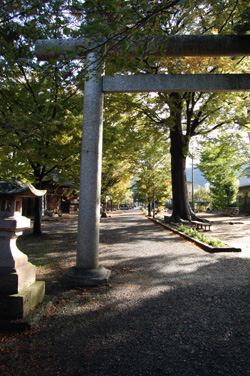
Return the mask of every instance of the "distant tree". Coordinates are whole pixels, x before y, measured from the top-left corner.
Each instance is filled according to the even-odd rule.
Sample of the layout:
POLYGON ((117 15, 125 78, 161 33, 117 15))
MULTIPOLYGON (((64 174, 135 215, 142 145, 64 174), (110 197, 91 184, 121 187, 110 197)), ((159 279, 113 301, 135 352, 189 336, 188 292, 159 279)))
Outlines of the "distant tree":
POLYGON ((109 197, 109 200, 113 206, 113 204, 118 204, 123 201, 126 200, 127 196, 131 193, 131 187, 133 175, 131 171, 131 165, 126 161, 121 162, 118 158, 112 160, 103 158, 102 171, 101 198, 101 200, 103 203, 106 201, 106 197, 109 197))
POLYGON ((200 162, 198 166, 203 173, 210 184, 210 188, 213 204, 219 209, 225 208, 235 202, 238 190, 238 179, 245 174, 245 170, 248 168, 250 159, 250 149, 248 139, 244 139, 241 134, 227 130, 220 132, 213 138, 203 143, 204 146, 201 152, 200 162))
MULTIPOLYGON (((162 197, 166 196, 166 182, 170 183, 169 168, 169 147, 168 136, 158 128, 147 118, 142 118, 138 112, 136 105, 138 101, 138 97, 133 95, 123 94, 114 94, 106 97, 105 102, 104 131, 103 163, 102 186, 102 194, 105 195, 115 197, 119 191, 121 201, 126 193, 124 189, 127 183, 127 191, 131 189, 131 183, 133 176, 135 179, 133 182, 133 191, 137 200, 140 195, 140 201, 148 200, 142 192, 142 187, 137 187, 143 176, 143 179, 149 179, 150 190, 154 190, 155 201, 160 201, 162 197)), ((154 201, 152 194, 150 200, 154 201)))
POLYGON ((171 192, 170 162, 169 145, 163 134, 161 138, 152 137, 140 152, 140 157, 137 161, 136 176, 133 186, 133 191, 136 199, 147 202, 150 216, 151 212, 151 207, 157 203, 158 205, 170 198, 171 192))
POLYGON ((209 208, 210 206, 211 198, 211 194, 209 190, 204 187, 197 187, 199 188, 195 190, 194 194, 194 198, 195 208, 199 210, 199 211, 203 211, 209 208))

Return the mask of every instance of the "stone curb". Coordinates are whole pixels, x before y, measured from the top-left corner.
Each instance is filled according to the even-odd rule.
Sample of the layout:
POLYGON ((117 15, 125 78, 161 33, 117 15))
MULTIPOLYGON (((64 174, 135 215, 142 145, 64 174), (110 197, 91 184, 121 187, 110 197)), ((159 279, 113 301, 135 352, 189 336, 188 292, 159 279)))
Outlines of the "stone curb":
POLYGON ((161 221, 157 219, 153 218, 147 216, 147 218, 153 222, 158 224, 167 229, 179 235, 185 239, 190 241, 194 243, 207 252, 211 253, 232 252, 240 252, 243 250, 240 248, 230 247, 214 247, 207 244, 199 240, 193 238, 175 229, 174 229, 161 221))

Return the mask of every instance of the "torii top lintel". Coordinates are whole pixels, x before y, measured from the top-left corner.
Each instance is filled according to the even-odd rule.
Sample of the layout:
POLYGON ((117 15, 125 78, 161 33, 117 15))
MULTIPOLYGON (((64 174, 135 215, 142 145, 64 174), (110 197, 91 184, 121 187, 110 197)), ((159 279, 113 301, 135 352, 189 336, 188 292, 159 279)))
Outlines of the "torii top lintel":
MULTIPOLYGON (((140 46, 143 53, 147 55, 175 57, 186 56, 201 56, 205 57, 220 56, 250 56, 250 35, 175 35, 173 36, 154 37, 149 40, 146 38, 139 41, 131 41, 131 47, 127 53, 128 57, 138 56, 138 47, 140 46)), ((70 58, 85 58, 88 53, 94 50, 98 51, 98 43, 93 48, 93 41, 87 38, 84 37, 80 38, 57 39, 43 40, 36 41, 36 54, 39 60, 44 60, 57 59, 64 55, 70 58)), ((116 41, 107 42, 108 46, 111 50, 113 45, 118 45, 116 41)), ((125 54, 122 50, 116 47, 114 52, 125 54)))

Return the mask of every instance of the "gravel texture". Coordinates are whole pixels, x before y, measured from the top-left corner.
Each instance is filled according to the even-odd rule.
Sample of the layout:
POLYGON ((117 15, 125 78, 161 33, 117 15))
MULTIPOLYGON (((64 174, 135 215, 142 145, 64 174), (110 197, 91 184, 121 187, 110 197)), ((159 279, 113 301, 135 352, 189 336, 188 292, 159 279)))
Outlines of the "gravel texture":
MULTIPOLYGON (((111 270, 111 277, 107 284, 89 289, 80 288, 67 289, 54 280, 60 273, 55 274, 56 266, 47 277, 41 266, 39 277, 48 281, 48 292, 54 294, 56 298, 50 311, 33 329, 17 334, 3 334, 1 342, 0 375, 34 375, 38 376, 51 375, 86 375, 90 376, 135 375, 158 375, 181 376, 250 375, 250 334, 249 319, 250 261, 249 252, 209 254, 193 244, 149 221, 137 209, 115 213, 101 221, 100 250, 100 263, 111 270)), ((76 231, 76 218, 69 221, 60 222, 55 226, 44 224, 45 233, 52 233, 62 248, 59 256, 50 250, 43 250, 43 258, 50 258, 60 266, 64 260, 69 267, 73 263, 76 231)), ((29 258, 33 263, 42 263, 38 256, 30 253, 29 258)))

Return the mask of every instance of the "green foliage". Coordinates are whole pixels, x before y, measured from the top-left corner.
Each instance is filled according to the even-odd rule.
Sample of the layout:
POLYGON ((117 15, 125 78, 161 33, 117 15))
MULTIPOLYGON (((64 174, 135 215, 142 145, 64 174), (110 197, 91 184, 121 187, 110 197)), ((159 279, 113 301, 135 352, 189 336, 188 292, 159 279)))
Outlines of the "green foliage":
MULTIPOLYGON (((129 50, 128 42, 133 38, 144 35, 148 35, 149 30, 160 31, 159 27, 156 27, 159 23, 161 19, 168 17, 168 13, 174 12, 176 5, 180 5, 178 0, 162 1, 141 0, 140 2, 127 1, 123 0, 113 0, 112 2, 104 1, 102 2, 89 0, 78 4, 75 12, 81 17, 82 22, 80 26, 80 33, 83 35, 87 35, 91 38, 93 38, 102 45, 104 39, 109 41, 113 41, 116 48, 119 44, 124 51, 129 50)), ((112 51, 106 51, 107 54, 112 51)))
POLYGON ((131 193, 131 184, 134 173, 134 168, 137 159, 136 155, 138 150, 142 145, 143 141, 139 136, 137 127, 134 129, 130 121, 129 122, 130 117, 126 110, 125 104, 127 96, 121 94, 119 95, 109 95, 105 96, 104 128, 103 137, 103 154, 102 177, 102 197, 108 196, 118 203, 126 199, 127 195, 131 193))
POLYGON ((244 174, 245 166, 249 164, 250 151, 248 142, 235 128, 235 131, 222 131, 213 138, 203 143, 203 148, 201 152, 201 157, 199 167, 209 182, 213 203, 219 209, 221 209, 231 205, 235 201, 238 190, 238 179, 244 174))
POLYGON ((103 150, 104 155, 103 162, 103 172, 102 195, 109 195, 114 194, 120 196, 120 202, 131 187, 131 179, 136 176, 135 187, 132 189, 136 199, 140 201, 148 201, 148 192, 153 190, 153 185, 152 180, 154 180, 154 192, 155 200, 160 200, 160 197, 166 196, 166 183, 169 187, 169 145, 167 135, 163 132, 150 121, 142 117, 138 116, 138 96, 126 94, 113 94, 105 97, 104 145, 103 150), (147 191, 145 184, 150 187, 147 191), (140 180, 140 190, 138 187, 140 180))
POLYGON ((1 78, 0 99, 0 119, 1 179, 17 178, 38 184, 45 178, 51 178, 55 175, 62 182, 73 180, 77 182, 77 164, 79 167, 80 140, 82 101, 82 94, 78 87, 78 75, 76 70, 79 64, 75 62, 40 63, 33 57, 34 43, 38 38, 63 37, 65 28, 69 22, 69 17, 64 10, 65 1, 58 0, 54 2, 45 1, 39 2, 34 0, 20 2, 14 0, 10 2, 4 1, 0 10, 0 74, 1 78))
MULTIPOLYGON (((188 155, 190 138, 200 135, 206 136, 210 131, 224 125, 232 126, 235 120, 245 126, 246 118, 244 111, 247 106, 235 100, 235 95, 220 93, 185 93, 160 94, 156 95, 141 94, 136 96, 136 101, 132 101, 127 111, 130 115, 131 124, 145 123, 145 127, 157 128, 166 134, 173 131, 179 136, 172 138, 171 150, 180 149, 179 157, 184 159, 188 155), (133 122, 133 111, 138 120, 133 122)), ((163 35, 194 33, 200 34, 207 33, 229 33, 239 13, 242 2, 236 2, 232 0, 226 0, 220 2, 212 1, 185 1, 177 7, 169 8, 167 13, 161 8, 163 2, 157 3, 157 11, 154 18, 147 17, 153 9, 153 2, 146 3, 142 2, 140 11, 136 10, 136 14, 141 16, 144 23, 142 28, 134 17, 130 17, 133 21, 126 35, 125 28, 128 19, 135 10, 134 3, 129 5, 130 9, 126 8, 124 15, 118 16, 116 12, 121 3, 117 1, 112 14, 117 16, 119 20, 119 32, 117 29, 117 47, 122 38, 122 50, 128 52, 132 37, 131 30, 136 40, 148 34, 163 35), (144 14, 140 13, 144 9, 144 14)), ((240 60, 240 58, 202 58, 197 57, 187 58, 166 58, 163 53, 161 59, 146 55, 148 50, 144 47, 144 56, 138 46, 137 50, 138 54, 135 59, 128 59, 115 55, 113 62, 111 53, 107 66, 107 72, 122 72, 159 74, 164 73, 237 73, 249 71, 246 60, 240 60)), ((173 183, 172 191, 180 190, 180 187, 173 183)), ((112 38, 112 31, 105 29, 105 33, 110 33, 107 39, 112 38)), ((184 194, 177 199, 185 201, 184 194)), ((114 108, 114 111, 121 111, 120 105, 118 109, 114 108)), ((181 174, 180 169, 174 173, 181 174)), ((178 181, 185 181, 179 177, 178 181)), ((143 132, 140 137, 145 137, 143 132)), ((123 104, 127 105, 126 100, 123 104)), ((117 26, 111 29, 115 30, 117 26)))
POLYGON ((214 247, 224 247, 225 245, 225 243, 219 239, 218 238, 209 236, 199 232, 195 229, 191 228, 187 228, 186 226, 182 225, 181 224, 177 230, 193 238, 201 241, 205 243, 214 247))
POLYGON ((241 34, 248 33, 249 33, 250 29, 250 6, 246 6, 239 15, 238 19, 236 23, 233 27, 233 32, 241 34))
MULTIPOLYGON (((120 72, 141 73, 184 73, 239 72, 243 69, 249 71, 247 59, 231 58, 216 59, 184 58, 172 59, 150 57, 144 45, 137 43, 142 36, 149 43, 154 43, 154 36, 193 33, 213 33, 230 32, 244 7, 244 1, 226 0, 219 1, 179 0, 165 1, 143 0, 139 2, 120 0, 109 1, 85 0, 25 1, 3 0, 0 10, 0 54, 1 84, 0 119, 1 177, 13 176, 36 182, 56 174, 61 181, 70 180, 78 181, 79 169, 80 134, 81 120, 81 99, 84 73, 82 61, 61 61, 41 64, 34 57, 34 44, 37 39, 87 36, 93 39, 89 48, 93 49, 101 47, 106 65, 106 73, 120 72), (132 44, 138 55, 132 59, 126 57, 132 44), (118 48, 125 52, 123 56, 115 54, 118 48)), ((184 157, 188 154, 188 150, 190 138, 199 134, 205 134, 210 130, 224 124, 232 124, 232 113, 225 94, 191 93, 181 93, 175 95, 161 93, 154 96, 147 95, 123 96, 118 101, 113 95, 106 99, 106 107, 104 133, 104 153, 102 194, 116 197, 127 191, 135 165, 140 166, 136 174, 142 173, 142 160, 139 155, 141 150, 150 149, 155 152, 158 146, 167 157, 168 151, 162 147, 162 138, 167 137, 170 131, 175 130, 180 136, 175 145, 180 148, 184 157)), ((156 183, 165 195, 168 190, 169 171, 166 167, 165 181, 156 183)), ((246 125, 244 111, 235 111, 234 117, 242 125, 246 125)), ((150 153, 142 157, 148 162, 147 176, 156 162, 152 160, 150 153)), ((163 169, 159 171, 155 169, 154 185, 158 178, 163 176, 163 169)), ((237 110, 243 107, 242 103, 237 105, 237 110)), ((154 195, 161 196, 154 188, 154 195)))
POLYGON ((148 139, 148 143, 144 145, 140 151, 140 155, 137 160, 136 175, 135 181, 133 185, 133 191, 135 199, 148 203, 158 202, 158 204, 166 201, 170 196, 171 191, 170 176, 170 163, 169 146, 164 136, 156 141, 156 137, 153 136, 148 139))
POLYGON ((210 194, 208 190, 204 187, 198 187, 198 188, 194 193, 194 197, 195 201, 208 202, 210 201, 210 194))
POLYGON ((196 191, 195 189, 194 195, 195 209, 197 209, 200 211, 204 211, 208 209, 210 205, 211 197, 211 193, 204 187, 199 187, 196 191))
POLYGON ((225 181, 225 180, 224 176, 217 176, 210 188, 211 189, 212 199, 214 206, 218 209, 222 209, 224 208, 232 205, 236 199, 237 194, 238 190, 238 181, 236 180, 230 179, 230 181, 225 181))

